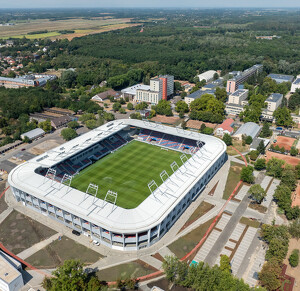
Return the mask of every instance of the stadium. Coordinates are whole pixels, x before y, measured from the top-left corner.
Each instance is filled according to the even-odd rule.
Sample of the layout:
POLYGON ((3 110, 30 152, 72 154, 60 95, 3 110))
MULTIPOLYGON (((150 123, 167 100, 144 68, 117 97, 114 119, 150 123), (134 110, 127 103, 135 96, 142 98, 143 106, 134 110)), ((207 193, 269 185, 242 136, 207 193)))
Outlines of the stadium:
POLYGON ((33 209, 114 249, 130 251, 148 247, 158 241, 172 226, 190 204, 203 190, 227 159, 225 143, 215 137, 147 121, 129 119, 112 121, 26 162, 13 169, 9 174, 8 181, 16 200, 33 209))

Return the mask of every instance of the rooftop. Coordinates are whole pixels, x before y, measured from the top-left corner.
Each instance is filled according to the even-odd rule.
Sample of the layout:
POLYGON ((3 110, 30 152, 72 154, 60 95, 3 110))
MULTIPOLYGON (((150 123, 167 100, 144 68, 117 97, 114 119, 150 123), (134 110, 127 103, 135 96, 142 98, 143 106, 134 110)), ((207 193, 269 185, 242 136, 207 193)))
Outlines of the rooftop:
POLYGON ((9 284, 14 281, 14 280, 20 276, 20 272, 11 265, 4 255, 0 253, 0 279, 9 284))
POLYGON ((189 95, 188 95, 185 97, 196 99, 200 98, 202 95, 206 94, 210 94, 214 95, 215 94, 215 90, 206 90, 200 89, 194 92, 189 95))
POLYGON ((180 128, 172 127, 145 121, 130 119, 115 120, 95 129, 43 154, 15 167, 9 174, 8 180, 10 185, 19 189, 45 201, 93 223, 109 229, 115 232, 122 232, 135 233, 155 226, 163 220, 169 213, 172 209, 172 205, 176 204, 191 190, 201 177, 205 175, 209 170, 224 153, 226 149, 226 145, 220 140, 212 136, 204 135, 197 132, 187 131, 180 128), (91 146, 123 129, 127 128, 131 126, 157 131, 191 139, 198 141, 200 140, 205 143, 189 161, 189 162, 182 165, 161 185, 150 194, 140 205, 133 209, 125 209, 111 204, 80 191, 39 175, 35 170, 40 167, 52 167, 91 146))
POLYGON ((300 84, 300 78, 298 75, 297 78, 293 83, 295 85, 296 85, 300 84))
POLYGON ((232 133, 234 129, 233 128, 231 125, 235 122, 234 121, 232 118, 227 118, 229 119, 226 119, 223 123, 218 126, 218 128, 220 128, 224 130, 226 130, 231 133, 232 133))
POLYGON ((231 96, 234 96, 238 97, 242 95, 247 92, 249 92, 249 90, 247 89, 240 89, 236 90, 233 94, 232 92, 231 96))
POLYGON ((292 75, 275 74, 274 74, 270 74, 266 77, 269 77, 276 80, 282 80, 284 82, 292 82, 294 80, 294 76, 292 75))
POLYGON ((33 139, 38 136, 45 134, 45 131, 44 130, 40 128, 35 128, 37 129, 34 129, 30 131, 26 132, 21 135, 26 136, 30 139, 33 139))
POLYGON ((123 89, 120 91, 124 94, 127 94, 136 95, 136 90, 150 90, 150 86, 148 85, 140 84, 136 84, 136 85, 123 89))
POLYGON ((252 136, 250 137, 255 138, 258 133, 260 129, 260 126, 257 124, 253 122, 248 122, 244 124, 236 131, 237 132, 233 135, 235 136, 239 135, 243 135, 252 136))
POLYGON ((283 96, 283 94, 277 93, 272 93, 266 100, 266 102, 276 102, 280 100, 283 96))

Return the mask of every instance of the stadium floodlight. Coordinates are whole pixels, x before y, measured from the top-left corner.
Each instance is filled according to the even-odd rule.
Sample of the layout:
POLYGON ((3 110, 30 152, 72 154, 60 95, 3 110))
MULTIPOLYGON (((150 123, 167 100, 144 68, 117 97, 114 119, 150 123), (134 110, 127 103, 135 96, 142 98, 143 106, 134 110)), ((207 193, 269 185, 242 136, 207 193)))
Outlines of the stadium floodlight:
POLYGON ((61 180, 60 189, 63 185, 67 186, 67 191, 65 192, 68 192, 68 190, 70 187, 73 176, 71 175, 69 175, 65 173, 62 179, 61 180))
POLYGON ((188 161, 188 160, 187 156, 184 154, 183 153, 180 157, 180 158, 182 162, 182 164, 186 164, 184 163, 188 161))
POLYGON ((88 187, 87 186, 86 194, 88 194, 96 197, 98 192, 98 185, 90 183, 88 187))
POLYGON ((174 173, 175 173, 178 169, 181 173, 180 168, 176 162, 175 160, 174 162, 170 164, 170 166, 172 170, 174 173))
POLYGON ((108 190, 103 202, 104 205, 104 202, 110 203, 114 205, 116 204, 117 196, 118 196, 117 192, 114 192, 110 190, 108 190))
POLYGON ((164 194, 158 186, 156 182, 153 180, 149 183, 148 182, 148 187, 151 193, 152 194, 153 194, 156 199, 157 199, 157 198, 154 193, 155 190, 161 191, 159 192, 163 195, 164 194))
POLYGON ((168 174, 165 170, 160 173, 160 177, 163 183, 167 180, 169 179, 169 175, 168 174))
POLYGON ((48 169, 44 178, 44 183, 47 178, 53 181, 51 183, 51 186, 55 178, 56 174, 56 170, 52 168, 48 168, 48 169))

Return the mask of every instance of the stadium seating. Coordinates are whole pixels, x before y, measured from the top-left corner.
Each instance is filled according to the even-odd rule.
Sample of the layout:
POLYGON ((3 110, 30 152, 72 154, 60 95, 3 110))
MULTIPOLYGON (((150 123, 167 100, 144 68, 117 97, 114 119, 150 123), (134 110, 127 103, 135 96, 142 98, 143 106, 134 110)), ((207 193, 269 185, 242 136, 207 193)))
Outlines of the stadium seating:
POLYGON ((155 142, 153 143, 159 144, 161 141, 164 135, 164 133, 153 131, 152 131, 148 137, 148 141, 151 142, 155 142))
POLYGON ((166 134, 162 139, 160 143, 161 146, 164 146, 173 149, 179 149, 179 148, 183 141, 183 138, 166 134))

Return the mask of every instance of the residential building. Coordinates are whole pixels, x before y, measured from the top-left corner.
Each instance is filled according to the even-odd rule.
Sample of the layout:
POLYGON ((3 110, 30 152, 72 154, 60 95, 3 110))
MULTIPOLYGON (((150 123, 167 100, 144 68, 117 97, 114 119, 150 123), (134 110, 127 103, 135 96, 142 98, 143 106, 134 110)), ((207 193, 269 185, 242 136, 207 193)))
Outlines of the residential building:
POLYGON ((291 89, 291 93, 295 93, 297 89, 300 89, 300 75, 298 75, 296 79, 292 84, 291 89))
POLYGON ((21 289, 24 285, 24 284, 21 272, 20 272, 22 268, 20 263, 6 254, 5 252, 0 251, 0 290, 7 291, 17 291, 21 289))
POLYGON ((277 83, 279 84, 285 82, 290 82, 292 83, 294 79, 294 76, 290 75, 276 74, 269 74, 267 77, 271 78, 273 80, 277 83))
POLYGON ((253 122, 248 122, 244 124, 236 131, 236 132, 233 136, 233 137, 238 139, 241 140, 243 135, 247 136, 251 136, 253 140, 257 136, 260 130, 260 126, 257 124, 253 122))
POLYGON ((143 90, 150 90, 150 86, 148 85, 140 84, 136 84, 136 85, 126 88, 122 90, 121 89, 122 97, 124 98, 128 97, 130 102, 136 100, 136 93, 138 89, 143 90))
POLYGON ((294 123, 295 123, 295 127, 298 128, 300 128, 300 112, 297 113, 299 114, 296 114, 292 113, 291 115, 294 123))
POLYGON ((242 105, 242 101, 245 101, 247 99, 249 92, 249 90, 247 89, 238 89, 233 93, 229 95, 228 99, 228 103, 231 104, 235 104, 242 105))
POLYGON ((213 70, 208 70, 210 71, 207 71, 198 75, 199 81, 206 80, 204 81, 209 82, 213 80, 214 78, 214 76, 217 72, 213 70))
POLYGON ((223 78, 219 78, 221 79, 218 79, 202 87, 202 90, 214 90, 218 87, 223 87, 223 78))
POLYGON ((174 92, 174 76, 166 75, 161 76, 153 78, 150 81, 150 89, 138 89, 136 90, 136 94, 135 101, 138 102, 145 102, 153 104, 157 104, 160 100, 167 100, 169 96, 173 94, 174 92))
POLYGON ((244 110, 244 106, 248 104, 247 99, 249 91, 250 90, 244 89, 238 89, 233 93, 229 95, 227 104, 226 105, 225 110, 227 115, 234 115, 234 116, 238 115, 244 110))
POLYGON ((119 93, 112 89, 111 89, 109 90, 108 90, 104 92, 99 93, 92 97, 92 100, 95 101, 104 102, 102 101, 106 100, 111 96, 115 98, 116 98, 120 97, 120 93, 119 93))
POLYGON ((40 128, 37 128, 30 131, 26 132, 22 134, 21 133, 21 138, 24 139, 25 139, 26 136, 29 140, 33 140, 42 136, 46 133, 45 132, 44 130, 40 128))
POLYGON ((263 65, 259 64, 257 64, 246 70, 242 72, 238 72, 235 77, 227 81, 227 92, 233 93, 234 92, 238 89, 239 85, 240 85, 245 82, 248 78, 256 74, 257 74, 263 70, 263 65))
POLYGON ((234 122, 234 120, 230 118, 227 118, 223 123, 218 126, 215 132, 217 136, 222 136, 227 133, 231 135, 232 134, 234 130, 233 126, 234 122))
POLYGON ((283 99, 283 95, 278 93, 273 93, 267 98, 265 102, 267 103, 267 108, 263 109, 262 112, 262 118, 269 121, 273 121, 273 114, 276 109, 281 105, 283 99))
POLYGON ((206 90, 200 89, 186 96, 184 100, 189 106, 190 104, 190 103, 197 99, 198 99, 205 94, 210 94, 215 95, 215 90, 206 90))
POLYGON ((261 138, 254 138, 250 146, 250 151, 254 150, 258 150, 257 149, 261 141, 265 142, 264 143, 264 147, 265 147, 269 144, 270 140, 271 139, 261 138))

